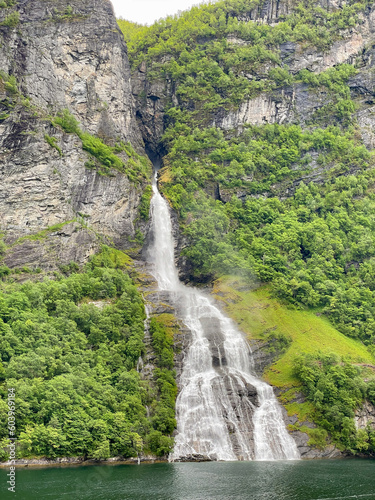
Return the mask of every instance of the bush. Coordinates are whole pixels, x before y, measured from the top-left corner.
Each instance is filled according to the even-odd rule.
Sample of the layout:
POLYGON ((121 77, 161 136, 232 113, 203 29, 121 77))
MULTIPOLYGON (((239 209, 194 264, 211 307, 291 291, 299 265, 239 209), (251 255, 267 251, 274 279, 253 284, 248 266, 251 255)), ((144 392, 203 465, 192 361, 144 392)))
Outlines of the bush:
POLYGON ((8 93, 12 95, 16 95, 18 94, 18 90, 17 81, 15 77, 16 76, 6 74, 4 71, 0 70, 0 78, 3 80, 5 88, 8 93))
POLYGON ((152 187, 150 186, 146 186, 143 193, 141 198, 141 202, 139 208, 139 212, 140 216, 142 219, 147 221, 149 217, 150 205, 151 200, 152 196, 152 187))
POLYGON ((8 275, 11 274, 11 269, 8 267, 4 265, 0 265, 0 277, 3 277, 8 275))
POLYGON ((16 27, 19 23, 20 19, 20 15, 18 11, 15 11, 8 15, 2 23, 0 23, 1 26, 12 28, 16 27))
POLYGON ((49 135, 45 134, 44 139, 45 137, 46 142, 53 148, 57 150, 60 156, 62 156, 62 151, 58 144, 57 143, 57 139, 54 137, 50 137, 49 135))
POLYGON ((169 454, 173 447, 173 438, 165 436, 164 437, 160 431, 152 431, 148 436, 147 444, 151 452, 158 456, 165 456, 169 454))
POLYGON ((4 256, 5 255, 7 250, 7 246, 4 241, 0 239, 0 256, 4 256))
POLYGON ((82 148, 98 159, 100 163, 106 167, 115 169, 122 170, 124 166, 124 162, 117 156, 113 153, 111 148, 103 143, 100 139, 89 134, 79 131, 78 135, 82 141, 82 148))
POLYGON ((1 0, 0 3, 0 8, 7 8, 15 5, 17 0, 1 0))
POLYGON ((360 407, 368 394, 372 394, 373 382, 367 383, 362 379, 360 367, 354 366, 347 362, 343 361, 334 355, 304 355, 295 360, 294 371, 297 378, 302 384, 303 390, 308 400, 312 402, 316 409, 316 421, 321 429, 309 430, 310 439, 309 444, 320 448, 325 448, 329 432, 335 442, 352 453, 367 451, 375 451, 370 435, 356 429, 354 421, 355 410, 360 407))
POLYGON ((68 109, 65 109, 57 115, 52 121, 53 125, 60 125, 66 133, 73 133, 79 136, 81 132, 79 125, 79 123, 69 111, 68 109))

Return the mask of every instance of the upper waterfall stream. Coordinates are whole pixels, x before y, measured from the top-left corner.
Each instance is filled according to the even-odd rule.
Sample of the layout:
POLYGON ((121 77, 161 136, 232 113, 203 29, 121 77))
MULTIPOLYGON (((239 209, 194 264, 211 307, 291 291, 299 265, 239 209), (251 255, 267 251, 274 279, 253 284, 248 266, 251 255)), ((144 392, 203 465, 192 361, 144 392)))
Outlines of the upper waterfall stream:
POLYGON ((190 330, 192 335, 191 343, 185 358, 180 383, 180 392, 176 401, 177 434, 171 460, 187 459, 202 456, 212 460, 262 460, 299 459, 299 454, 294 441, 286 430, 279 405, 271 387, 257 378, 254 372, 251 350, 244 337, 229 318, 225 317, 209 296, 180 282, 174 258, 174 245, 169 207, 159 192, 155 175, 150 211, 153 239, 148 251, 149 259, 154 265, 154 274, 160 290, 170 292, 178 316, 190 330))

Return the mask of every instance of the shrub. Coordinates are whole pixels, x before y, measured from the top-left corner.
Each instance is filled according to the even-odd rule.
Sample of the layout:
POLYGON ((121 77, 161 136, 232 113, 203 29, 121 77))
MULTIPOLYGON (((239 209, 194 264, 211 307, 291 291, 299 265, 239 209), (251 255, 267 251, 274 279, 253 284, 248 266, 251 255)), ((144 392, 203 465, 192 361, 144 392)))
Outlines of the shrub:
POLYGON ((60 147, 59 147, 57 143, 57 139, 55 137, 51 137, 47 134, 46 133, 44 137, 46 141, 52 148, 53 148, 57 150, 60 156, 62 156, 62 151, 60 147))
POLYGON ((66 133, 73 133, 77 135, 81 133, 79 126, 79 123, 69 111, 68 109, 65 109, 57 115, 52 121, 53 125, 60 125, 66 133))
POLYGON ((10 94, 14 95, 18 94, 17 80, 16 80, 15 76, 11 75, 9 75, 3 71, 1 69, 0 71, 0 78, 3 80, 6 91, 10 94))
POLYGON ((0 23, 1 26, 5 26, 10 28, 14 28, 15 27, 19 24, 20 16, 19 12, 17 11, 15 11, 8 15, 2 23, 0 23))
POLYGON ((0 8, 7 8, 15 5, 17 0, 1 0, 0 3, 0 8))
POLYGON ((141 202, 139 208, 139 213, 142 219, 147 220, 148 220, 149 216, 151 197, 152 199, 152 187, 150 186, 146 186, 141 198, 141 202))
POLYGON ((106 167, 122 170, 124 166, 124 162, 117 156, 113 153, 111 148, 103 143, 100 139, 89 134, 79 131, 78 135, 82 141, 82 145, 83 149, 87 151, 99 160, 100 163, 106 167))

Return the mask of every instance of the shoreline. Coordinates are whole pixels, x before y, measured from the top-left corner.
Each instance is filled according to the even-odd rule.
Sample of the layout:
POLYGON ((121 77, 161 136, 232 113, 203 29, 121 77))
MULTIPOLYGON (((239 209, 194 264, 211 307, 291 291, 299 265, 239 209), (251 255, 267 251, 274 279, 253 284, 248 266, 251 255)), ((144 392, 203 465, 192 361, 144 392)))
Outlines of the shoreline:
MULTIPOLYGON (((9 461, 5 462, 0 462, 0 469, 6 469, 11 466, 19 468, 46 468, 53 467, 86 466, 121 465, 147 465, 161 463, 169 463, 168 458, 150 457, 139 458, 130 458, 126 459, 121 457, 116 457, 105 460, 96 460, 86 459, 83 457, 62 457, 54 459, 22 459, 16 460, 14 464, 9 461)), ((346 455, 339 457, 302 458, 297 462, 304 461, 338 460, 365 459, 374 460, 375 456, 354 456, 346 455)), ((213 462, 218 462, 213 460, 182 460, 174 463, 188 463, 213 462)), ((287 462, 292 462, 292 460, 287 462)), ((250 463, 254 461, 249 461, 250 463)))
POLYGON ((136 465, 162 463, 168 463, 168 458, 162 458, 149 456, 138 459, 133 457, 126 459, 122 457, 116 457, 105 460, 100 460, 86 459, 83 457, 61 457, 53 459, 42 458, 26 459, 19 459, 14 461, 0 462, 0 469, 5 469, 14 466, 18 468, 25 468, 30 467, 35 468, 75 466, 112 465, 136 465))

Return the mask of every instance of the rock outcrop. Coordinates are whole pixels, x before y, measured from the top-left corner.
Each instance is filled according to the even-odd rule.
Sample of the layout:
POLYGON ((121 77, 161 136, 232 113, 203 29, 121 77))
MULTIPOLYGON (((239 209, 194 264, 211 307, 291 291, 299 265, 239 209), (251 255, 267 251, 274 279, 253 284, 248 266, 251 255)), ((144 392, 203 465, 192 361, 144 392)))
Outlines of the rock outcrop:
POLYGON ((365 400, 362 407, 356 410, 355 419, 355 424, 357 429, 364 429, 368 427, 375 429, 375 407, 370 402, 365 400))
MULTIPOLYGON (((342 63, 354 63, 357 59, 360 66, 358 74, 349 81, 353 97, 374 95, 373 56, 374 50, 372 46, 375 39, 375 8, 373 7, 360 25, 348 32, 347 38, 333 43, 331 48, 326 52, 318 51, 314 48, 307 48, 292 42, 280 44, 280 52, 283 63, 288 65, 291 72, 295 74, 301 70, 306 69, 312 72, 319 73, 342 63)), ((303 125, 310 120, 313 113, 329 102, 329 96, 322 90, 311 90, 306 84, 295 84, 289 87, 284 87, 272 92, 262 94, 241 104, 238 109, 227 112, 221 110, 214 116, 213 125, 227 130, 240 128, 246 124, 261 125, 269 123, 277 123, 281 124, 296 123, 303 125)), ((373 113, 369 99, 361 100, 358 114, 358 118, 364 139, 370 147, 373 143, 373 138, 366 138, 373 124, 371 116, 373 113)))
POLYGON ((144 61, 133 74, 132 79, 132 89, 136 104, 136 111, 137 121, 146 145, 147 152, 156 164, 160 163, 160 158, 164 152, 161 144, 161 140, 165 127, 165 110, 171 98, 175 104, 179 104, 175 95, 175 90, 170 81, 158 80, 150 80, 147 74, 147 66, 144 61))

